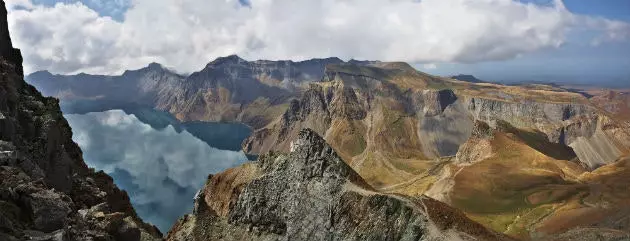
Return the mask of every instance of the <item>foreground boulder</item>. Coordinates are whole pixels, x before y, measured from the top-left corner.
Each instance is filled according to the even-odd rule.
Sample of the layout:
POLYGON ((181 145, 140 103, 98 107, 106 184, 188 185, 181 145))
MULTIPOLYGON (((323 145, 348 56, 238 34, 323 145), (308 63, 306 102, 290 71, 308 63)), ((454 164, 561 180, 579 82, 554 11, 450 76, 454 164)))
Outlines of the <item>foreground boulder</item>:
POLYGON ((322 138, 310 129, 303 129, 293 143, 289 154, 269 154, 261 157, 258 162, 247 164, 210 177, 207 183, 195 200, 195 212, 179 220, 168 234, 167 240, 438 240, 509 240, 505 236, 489 231, 482 226, 468 219, 460 212, 428 197, 412 198, 404 196, 378 193, 344 162, 322 138))
POLYGON ((102 172, 97 172, 87 167, 82 158, 81 150, 72 140, 72 131, 63 117, 56 99, 44 97, 34 88, 23 81, 22 58, 19 50, 12 47, 8 30, 7 17, 4 1, 0 1, 0 202, 0 240, 161 240, 161 233, 153 226, 142 222, 133 209, 126 193, 115 186, 111 177, 102 172))

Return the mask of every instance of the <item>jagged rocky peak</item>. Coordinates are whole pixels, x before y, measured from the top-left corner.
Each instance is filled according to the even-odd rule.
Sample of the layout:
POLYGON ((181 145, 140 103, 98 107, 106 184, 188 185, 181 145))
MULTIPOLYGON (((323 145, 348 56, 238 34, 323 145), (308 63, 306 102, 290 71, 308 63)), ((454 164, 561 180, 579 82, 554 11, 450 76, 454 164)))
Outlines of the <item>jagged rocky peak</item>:
POLYGON ((237 55, 228 55, 230 56, 220 57, 218 58, 208 64, 208 66, 219 66, 227 64, 238 64, 244 62, 248 62, 237 55))
POLYGON ((258 162, 247 164, 210 177, 199 198, 196 212, 179 220, 167 236, 168 240, 368 240, 508 240, 505 236, 490 231, 470 220, 462 213, 428 197, 412 198, 378 193, 344 162, 328 144, 314 130, 302 129, 294 141, 290 153, 283 154, 273 153, 261 156, 258 162))
POLYGON ((22 57, 19 49, 13 48, 8 28, 7 11, 5 6, 4 1, 0 1, 1 6, 0 7, 0 56, 13 64, 15 69, 17 73, 21 75, 23 74, 22 63, 22 57))
POLYGON ((162 72, 167 71, 165 72, 170 72, 169 70, 165 68, 162 64, 154 62, 152 62, 145 67, 135 70, 127 70, 121 75, 127 77, 139 74, 143 74, 151 72, 162 72))
POLYGON ((154 62, 150 63, 147 67, 149 69, 153 69, 153 70, 157 69, 161 69, 163 68, 161 64, 154 62))
POLYGON ((307 147, 310 145, 314 144, 320 146, 322 145, 324 141, 320 138, 318 139, 319 136, 313 131, 309 129, 304 129, 298 134, 298 138, 290 144, 290 152, 295 152, 299 150, 301 148, 307 147))
MULTIPOLYGON (((0 43, 4 43, 0 45, 0 56, 5 57, 7 56, 9 52, 13 50, 13 49, 10 36, 8 29, 8 22, 6 17, 3 17, 0 21, 0 43)), ((4 1, 0 1, 1 7, 0 11, 0 15, 5 16, 7 16, 7 12, 6 7, 4 1)))
POLYGON ((345 163, 326 142, 322 137, 313 130, 307 128, 301 130, 295 140, 290 145, 290 156, 306 161, 304 162, 291 163, 299 166, 306 165, 306 168, 302 167, 298 167, 296 171, 302 170, 315 175, 320 175, 321 177, 328 176, 332 177, 342 184, 341 182, 350 181, 367 189, 371 189, 354 170, 345 163), (312 173, 312 171, 316 171, 316 173, 312 173))

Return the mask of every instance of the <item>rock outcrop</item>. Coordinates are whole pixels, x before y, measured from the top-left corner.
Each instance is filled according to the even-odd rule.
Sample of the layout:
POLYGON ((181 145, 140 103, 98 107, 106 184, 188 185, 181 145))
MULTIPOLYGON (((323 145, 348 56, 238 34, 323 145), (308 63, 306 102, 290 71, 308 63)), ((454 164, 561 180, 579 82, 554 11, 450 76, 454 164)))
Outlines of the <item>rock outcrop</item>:
POLYGON ((424 160, 454 156, 471 135, 475 121, 482 121, 496 129, 496 122, 504 122, 518 129, 531 130, 543 134, 547 142, 573 148, 579 162, 591 169, 613 162, 629 150, 630 145, 627 127, 582 100, 570 102, 556 100, 553 96, 541 96, 534 100, 531 96, 540 95, 539 90, 507 89, 499 94, 498 88, 518 88, 501 86, 459 86, 460 82, 450 82, 425 76, 398 64, 381 62, 356 65, 347 63, 328 66, 322 82, 312 84, 298 99, 293 100, 283 115, 264 128, 258 130, 244 142, 243 149, 247 152, 257 154, 273 151, 288 151, 290 142, 301 128, 310 128, 322 135, 362 176, 361 166, 365 165, 365 159, 376 158, 387 161, 398 158, 424 160), (489 94, 480 93, 470 96, 469 89, 487 88, 489 94), (520 95, 506 94, 518 90, 520 95), (441 88, 450 83, 452 88, 441 88), (433 88, 441 80, 442 85, 433 88))
POLYGON ((487 230, 458 211, 427 197, 412 198, 403 196, 378 193, 338 156, 332 148, 314 131, 306 129, 299 132, 288 154, 271 154, 261 157, 258 162, 252 163, 211 176, 196 202, 196 212, 179 220, 168 234, 167 240, 373 240, 510 240, 507 237, 487 230))
POLYGON ((96 172, 86 166, 82 159, 81 149, 71 140, 72 133, 59 108, 58 100, 44 97, 32 86, 24 82, 22 71, 22 60, 19 50, 12 47, 8 30, 4 1, 0 1, 0 89, 0 240, 161 240, 161 234, 155 227, 143 222, 137 216, 129 201, 127 194, 115 186, 112 179, 103 172, 96 172))
POLYGON ((496 128, 497 121, 506 122, 515 127, 521 129, 534 130, 544 134, 549 142, 570 146, 576 153, 579 161, 590 169, 594 169, 602 165, 612 163, 629 150, 630 144, 628 130, 622 123, 613 120, 604 113, 600 112, 594 107, 588 105, 572 103, 526 102, 510 102, 470 97, 465 99, 467 107, 475 120, 483 121, 496 128))

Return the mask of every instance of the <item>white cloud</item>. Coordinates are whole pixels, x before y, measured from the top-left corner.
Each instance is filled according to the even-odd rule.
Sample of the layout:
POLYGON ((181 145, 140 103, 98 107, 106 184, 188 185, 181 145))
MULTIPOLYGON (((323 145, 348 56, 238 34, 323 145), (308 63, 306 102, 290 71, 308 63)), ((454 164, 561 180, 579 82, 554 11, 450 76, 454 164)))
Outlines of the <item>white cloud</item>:
POLYGON ((107 17, 99 17, 96 12, 80 4, 58 4, 51 8, 36 6, 31 10, 14 10, 10 12, 10 27, 17 46, 23 49, 27 73, 40 68, 62 73, 88 72, 93 73, 119 73, 126 69, 141 67, 152 61, 160 62, 183 72, 197 71, 213 58, 235 53, 249 59, 292 59, 297 60, 315 57, 338 56, 342 58, 393 60, 412 62, 473 62, 508 59, 531 52, 558 47, 567 41, 567 32, 585 30, 599 32, 602 41, 627 39, 630 32, 629 23, 572 14, 566 10, 560 1, 544 6, 509 0, 314 0, 251 0, 249 8, 241 6, 237 0, 134 0, 130 9, 126 12, 124 22, 117 22, 107 17))
POLYGON ((29 0, 5 0, 6 6, 9 11, 15 8, 21 7, 24 8, 29 9, 33 8, 33 5, 31 1, 29 0))
POLYGON ((428 70, 437 69, 437 65, 433 63, 428 63, 430 64, 426 64, 422 65, 423 68, 428 70))
POLYGON ((19 10, 11 11, 9 15, 9 25, 15 47, 21 48, 25 59, 25 70, 49 69, 58 72, 65 73, 82 71, 91 72, 102 72, 115 71, 122 66, 117 64, 119 58, 124 54, 118 46, 123 24, 114 21, 108 17, 101 17, 95 12, 79 3, 71 4, 64 4, 58 3, 52 8, 36 6, 31 10, 19 10))

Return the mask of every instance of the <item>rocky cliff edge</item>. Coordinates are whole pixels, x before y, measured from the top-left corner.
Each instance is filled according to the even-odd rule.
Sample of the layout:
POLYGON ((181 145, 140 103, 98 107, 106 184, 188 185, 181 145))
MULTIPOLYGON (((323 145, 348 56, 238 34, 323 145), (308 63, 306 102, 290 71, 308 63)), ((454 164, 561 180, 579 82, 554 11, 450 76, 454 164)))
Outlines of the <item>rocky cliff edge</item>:
POLYGON ((62 116, 57 99, 44 97, 33 87, 23 81, 22 60, 20 51, 12 46, 8 30, 7 17, 4 1, 0 1, 0 81, 0 240, 161 240, 161 234, 154 226, 144 223, 136 214, 126 193, 115 186, 111 177, 102 172, 97 172, 87 167, 82 158, 82 152, 72 140, 72 132, 67 122, 62 116))

